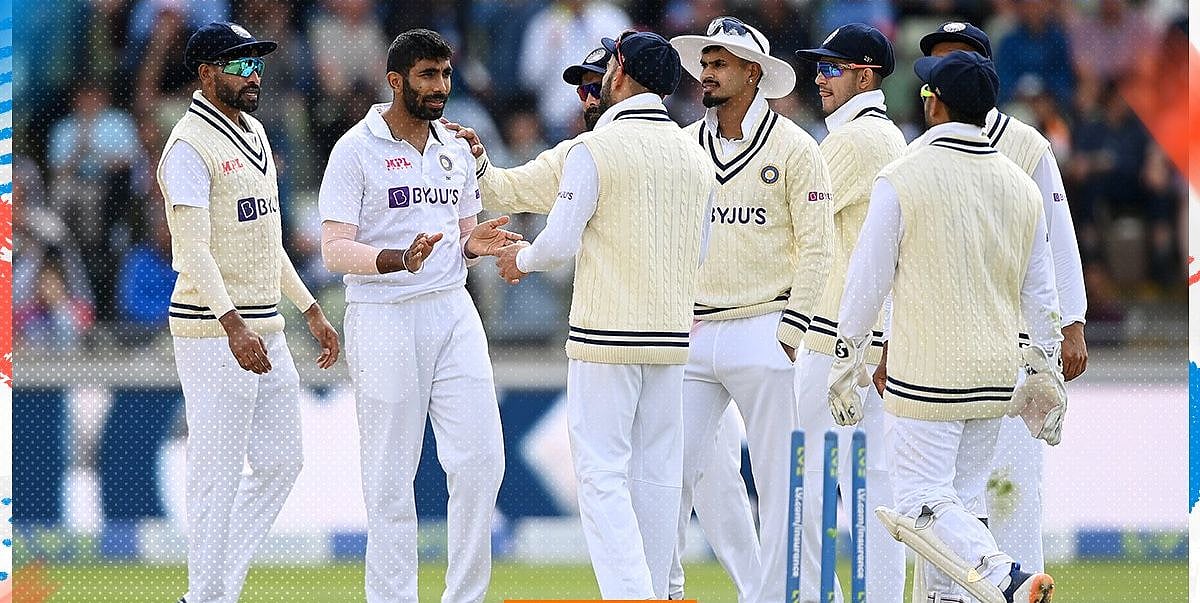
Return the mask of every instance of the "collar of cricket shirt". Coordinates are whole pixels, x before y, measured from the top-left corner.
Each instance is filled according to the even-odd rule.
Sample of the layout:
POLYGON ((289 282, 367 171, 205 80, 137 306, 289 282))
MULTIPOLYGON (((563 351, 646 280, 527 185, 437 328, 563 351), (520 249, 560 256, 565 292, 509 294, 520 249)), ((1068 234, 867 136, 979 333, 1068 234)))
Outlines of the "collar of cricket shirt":
POLYGON ((203 94, 200 90, 195 90, 192 96, 192 102, 188 109, 189 113, 196 115, 226 137, 237 147, 256 169, 266 175, 268 167, 268 159, 264 144, 243 112, 241 118, 242 124, 235 123, 213 105, 203 94))
MULTIPOLYGON (((364 119, 371 134, 382 139, 395 142, 407 142, 396 139, 383 117, 383 112, 391 106, 391 102, 372 105, 364 119)), ((430 136, 426 145, 433 144, 444 145, 443 138, 447 136, 447 132, 438 120, 429 121, 430 136)), ((416 149, 420 154, 424 149, 416 149)))
MULTIPOLYGON (((741 123, 741 129, 742 137, 737 141, 744 141, 751 137, 764 117, 770 110, 768 103, 760 89, 756 94, 741 123)), ((724 139, 720 134, 717 112, 718 106, 706 109, 704 116, 704 129, 718 137, 724 139)))
POLYGON ((635 119, 653 121, 671 121, 661 97, 651 92, 646 92, 632 96, 617 103, 608 108, 600 117, 594 129, 598 129, 618 119, 635 119))
POLYGON ((991 154, 996 152, 980 126, 959 122, 948 122, 929 128, 912 146, 913 148, 926 145, 943 147, 971 154, 991 154))
POLYGON ((824 119, 829 132, 833 132, 851 121, 864 116, 872 116, 887 119, 885 99, 884 93, 880 90, 872 90, 855 95, 824 119))

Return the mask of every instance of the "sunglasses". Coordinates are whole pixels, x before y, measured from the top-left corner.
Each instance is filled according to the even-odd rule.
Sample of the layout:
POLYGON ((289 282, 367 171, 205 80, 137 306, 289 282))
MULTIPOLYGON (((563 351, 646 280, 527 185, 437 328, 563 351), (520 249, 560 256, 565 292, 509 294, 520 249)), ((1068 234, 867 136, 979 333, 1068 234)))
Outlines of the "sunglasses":
POLYGON ((881 66, 877 65, 852 63, 848 64, 838 64, 822 61, 817 63, 817 68, 820 74, 828 79, 840 77, 847 71, 855 69, 868 68, 880 68, 881 66))
POLYGON ((922 99, 927 98, 934 97, 935 93, 930 89, 929 84, 924 84, 920 89, 920 96, 922 99))
POLYGON ((706 34, 711 37, 715 35, 719 32, 723 32, 727 35, 747 36, 751 39, 761 52, 766 52, 763 42, 759 40, 758 36, 754 32, 749 29, 747 25, 738 18, 725 16, 726 17, 719 17, 710 22, 706 34))
POLYGON ((593 83, 581 85, 577 87, 577 93, 581 101, 582 102, 586 102, 589 96, 599 99, 602 85, 601 82, 593 82, 593 83))
POLYGON ((262 58, 256 57, 245 57, 226 61, 209 62, 209 64, 220 67, 222 72, 226 74, 235 75, 245 78, 256 72, 262 77, 265 71, 265 62, 262 58))

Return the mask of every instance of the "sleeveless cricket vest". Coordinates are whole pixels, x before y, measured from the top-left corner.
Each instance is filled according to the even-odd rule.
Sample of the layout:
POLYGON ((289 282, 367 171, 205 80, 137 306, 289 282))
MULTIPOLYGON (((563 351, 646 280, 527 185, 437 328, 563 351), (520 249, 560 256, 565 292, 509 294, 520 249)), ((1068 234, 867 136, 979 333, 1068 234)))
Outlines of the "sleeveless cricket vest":
POLYGON ((743 129, 743 143, 726 154, 722 141, 704 117, 684 129, 702 148, 716 171, 718 188, 712 212, 707 262, 701 267, 694 312, 696 320, 711 321, 750 317, 783 310, 778 339, 796 347, 809 321, 828 269, 828 243, 831 195, 828 175, 815 140, 794 122, 770 110, 762 100, 762 115, 752 127, 743 129), (802 266, 799 244, 818 245, 824 253, 820 264, 802 266))
POLYGON ((955 135, 934 138, 880 172, 898 193, 903 226, 893 291, 894 304, 884 401, 887 409, 898 416, 932 420, 958 420, 999 417, 1008 410, 1020 361, 1016 340, 1020 314, 1020 293, 1042 204, 1035 184, 1018 166, 993 149, 982 135, 955 135))
POLYGON ((1032 176, 1038 164, 1050 147, 1050 142, 1034 128, 994 109, 988 116, 984 131, 993 147, 1020 167, 1027 174, 1032 176))
POLYGON ((704 214, 713 181, 713 168, 702 150, 672 121, 662 107, 620 111, 611 123, 600 127, 582 141, 595 160, 600 191, 596 210, 583 232, 581 249, 577 257, 566 354, 572 359, 617 364, 686 364, 704 214))
MULTIPOLYGON (((832 249, 829 275, 804 339, 805 348, 833 356, 837 340, 837 320, 849 262, 867 213, 871 191, 875 177, 883 167, 905 154, 907 145, 902 133, 877 107, 866 107, 853 119, 829 134, 822 142, 820 147, 829 168, 834 193, 832 249)), ((872 331, 872 341, 867 353, 867 364, 879 365, 883 346, 882 316, 872 331)))
MULTIPOLYGON (((994 148, 1014 162, 1029 175, 1033 175, 1041 159, 1050 148, 1050 143, 1034 128, 1010 116, 993 109, 988 115, 984 130, 994 148)), ((1018 336, 1021 346, 1029 345, 1030 340, 1025 323, 1022 319, 1022 329, 1018 336)))
MULTIPOLYGON (((187 112, 173 129, 164 149, 163 158, 176 141, 185 141, 199 153, 210 173, 209 211, 211 223, 210 242, 211 250, 230 298, 249 327, 259 334, 283 330, 284 320, 277 307, 280 299, 281 262, 281 224, 275 166, 265 132, 260 122, 243 112, 240 117, 250 132, 227 118, 197 91, 187 112)), ((180 271, 170 300, 169 323, 172 335, 184 337, 222 337, 226 334, 212 311, 204 303, 187 273, 180 271)), ((173 219, 172 201, 165 197, 166 213, 169 226, 173 219)), ((157 177, 165 196, 160 159, 157 177)), ((181 268, 176 262, 173 266, 178 272, 181 268)))

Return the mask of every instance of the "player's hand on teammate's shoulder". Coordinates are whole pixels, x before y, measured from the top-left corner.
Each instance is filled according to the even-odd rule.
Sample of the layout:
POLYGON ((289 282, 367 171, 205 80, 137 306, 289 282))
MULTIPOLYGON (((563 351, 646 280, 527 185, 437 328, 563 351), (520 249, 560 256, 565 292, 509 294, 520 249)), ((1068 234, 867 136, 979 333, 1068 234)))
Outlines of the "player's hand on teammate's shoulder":
POLYGON ((317 366, 322 369, 327 369, 335 364, 340 354, 340 344, 338 334, 323 312, 318 303, 314 302, 304 313, 310 331, 321 346, 321 352, 316 361, 317 366))
POLYGON ((472 128, 464 126, 458 123, 450 121, 444 117, 439 120, 448 130, 456 132, 456 138, 461 138, 467 141, 472 154, 476 159, 484 153, 484 148, 481 141, 478 136, 477 132, 472 128))
POLYGON ((264 374, 272 370, 263 338, 248 327, 236 310, 231 310, 218 319, 226 332, 230 349, 241 368, 259 374, 264 374))
POLYGON ((509 216, 501 216, 496 218, 479 223, 473 230, 466 243, 466 250, 469 257, 476 257, 496 255, 505 247, 524 238, 521 234, 499 228, 509 223, 509 216))
POLYGON ((528 274, 521 271, 517 266, 516 260, 517 254, 521 249, 530 245, 527 241, 516 241, 500 249, 496 256, 496 263, 501 277, 511 284, 516 284, 528 274))

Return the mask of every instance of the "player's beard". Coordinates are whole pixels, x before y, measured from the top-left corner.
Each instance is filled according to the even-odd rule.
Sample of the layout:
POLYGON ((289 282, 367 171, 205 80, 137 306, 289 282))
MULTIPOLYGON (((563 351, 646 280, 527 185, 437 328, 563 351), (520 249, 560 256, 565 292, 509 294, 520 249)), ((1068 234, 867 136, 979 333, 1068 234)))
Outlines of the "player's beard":
MULTIPOLYGON (((718 96, 716 91, 704 91, 702 98, 702 105, 706 108, 712 108, 721 105, 730 100, 731 96, 718 96)), ((721 89, 719 84, 718 84, 717 90, 721 89)))
POLYGON ((596 109, 599 115, 601 115, 614 104, 612 101, 611 77, 607 77, 602 80, 602 85, 599 99, 599 103, 596 109))
POLYGON ((600 105, 585 108, 583 115, 585 126, 587 131, 590 131, 594 129, 600 118, 603 113, 603 110, 600 105))
POLYGON ((447 100, 447 96, 443 94, 420 95, 407 84, 407 78, 403 78, 401 87, 402 99, 409 114, 418 119, 430 121, 441 119, 444 111, 444 106, 437 108, 426 106, 426 102, 437 101, 442 101, 443 103, 447 100))
POLYGON ((218 100, 227 106, 237 110, 252 113, 256 110, 261 99, 261 86, 254 84, 248 84, 239 88, 233 85, 227 84, 219 77, 216 82, 216 93, 218 100), (248 92, 257 92, 257 97, 253 99, 247 98, 248 92))

